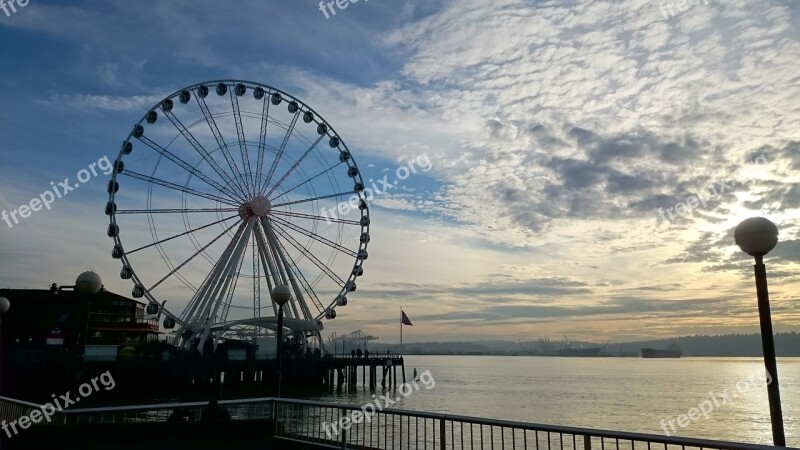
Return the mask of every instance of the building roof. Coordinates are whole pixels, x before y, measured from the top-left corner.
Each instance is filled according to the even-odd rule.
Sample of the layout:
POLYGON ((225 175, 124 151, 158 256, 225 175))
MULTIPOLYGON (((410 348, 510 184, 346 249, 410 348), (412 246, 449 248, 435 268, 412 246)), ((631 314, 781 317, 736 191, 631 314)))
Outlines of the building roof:
POLYGON ((145 303, 106 290, 102 287, 101 291, 93 295, 85 294, 69 289, 64 289, 55 291, 51 289, 0 289, 0 296, 6 297, 12 304, 13 309, 15 301, 41 301, 45 299, 56 299, 77 302, 88 300, 95 301, 101 301, 122 300, 136 303, 144 307, 145 303))

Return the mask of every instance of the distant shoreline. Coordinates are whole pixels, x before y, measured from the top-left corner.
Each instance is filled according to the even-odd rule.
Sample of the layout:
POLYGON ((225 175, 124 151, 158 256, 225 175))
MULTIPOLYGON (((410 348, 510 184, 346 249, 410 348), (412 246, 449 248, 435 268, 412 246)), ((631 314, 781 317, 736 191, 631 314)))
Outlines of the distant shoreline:
MULTIPOLYGON (((559 350, 567 349, 574 350, 599 350, 600 357, 622 357, 641 358, 641 348, 666 349, 671 346, 677 346, 684 357, 762 357, 762 343, 760 334, 730 334, 713 336, 705 335, 686 336, 655 340, 618 343, 603 343, 584 341, 552 341, 545 339, 526 341, 513 341, 497 340, 405 343, 403 347, 404 355, 466 355, 571 357, 558 355, 559 350)), ((779 358, 790 357, 800 357, 800 333, 794 331, 774 334, 776 354, 779 358)), ((400 346, 396 344, 376 344, 369 345, 370 352, 384 353, 388 350, 394 353, 400 353, 400 346)), ((598 357, 596 356, 571 356, 575 357, 598 357)))
MULTIPOLYGON (((518 353, 428 353, 405 352, 402 356, 498 356, 521 357, 561 358, 586 359, 626 358, 631 359, 666 360, 686 359, 717 358, 761 358, 762 354, 754 355, 684 355, 679 358, 642 358, 641 355, 637 356, 629 355, 622 356, 616 355, 612 355, 593 357, 563 356, 551 355, 522 354, 518 353)), ((781 359, 786 358, 800 358, 800 355, 778 355, 777 358, 781 359)))

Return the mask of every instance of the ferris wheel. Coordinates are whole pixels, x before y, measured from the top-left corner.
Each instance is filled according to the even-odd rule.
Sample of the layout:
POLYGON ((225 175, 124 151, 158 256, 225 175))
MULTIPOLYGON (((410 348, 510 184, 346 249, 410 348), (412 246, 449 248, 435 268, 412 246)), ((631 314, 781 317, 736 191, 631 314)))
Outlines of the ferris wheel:
POLYGON ((109 196, 104 212, 111 218, 107 233, 114 241, 112 257, 122 261, 121 278, 133 280, 132 297, 145 300, 147 314, 163 317, 163 328, 175 331, 173 342, 183 348, 204 350, 210 343, 215 346, 225 337, 268 337, 277 331, 278 306, 269 295, 277 285, 289 286, 293 297, 285 307, 284 328, 303 340, 316 339, 320 347, 323 321, 336 318, 336 308, 347 306, 347 294, 356 290, 356 279, 364 273, 362 265, 368 257, 370 219, 364 182, 351 152, 333 127, 310 107, 290 94, 263 84, 236 80, 219 80, 192 85, 168 95, 144 114, 121 145, 107 189, 109 196))

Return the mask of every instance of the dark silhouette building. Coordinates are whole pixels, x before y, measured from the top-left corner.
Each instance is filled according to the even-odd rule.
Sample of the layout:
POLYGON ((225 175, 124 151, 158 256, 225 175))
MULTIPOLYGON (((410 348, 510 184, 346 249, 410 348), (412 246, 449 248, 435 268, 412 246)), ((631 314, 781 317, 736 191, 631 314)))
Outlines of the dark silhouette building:
POLYGON ((8 312, 3 314, 0 330, 0 343, 3 353, 23 349, 29 351, 44 350, 62 353, 67 352, 84 353, 86 345, 135 345, 158 340, 159 331, 156 318, 145 318, 145 305, 138 301, 118 295, 102 289, 95 294, 88 294, 77 291, 54 287, 48 290, 22 289, 0 289, 0 297, 8 298, 12 305, 8 312))

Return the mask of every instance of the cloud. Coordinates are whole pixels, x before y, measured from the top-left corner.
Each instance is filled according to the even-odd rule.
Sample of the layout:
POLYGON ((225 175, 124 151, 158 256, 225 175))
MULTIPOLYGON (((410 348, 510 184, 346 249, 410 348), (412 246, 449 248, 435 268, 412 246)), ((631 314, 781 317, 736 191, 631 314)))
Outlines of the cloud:
POLYGON ((100 95, 82 94, 84 95, 53 94, 50 98, 42 103, 50 106, 64 108, 70 108, 78 111, 87 110, 95 111, 99 110, 121 112, 131 112, 142 113, 147 111, 159 102, 164 97, 139 95, 127 97, 121 96, 100 95))
MULTIPOLYGON (((800 192, 797 176, 800 165, 800 92, 797 88, 797 4, 746 0, 698 5, 665 21, 656 1, 533 2, 516 0, 410 1, 403 4, 366 3, 326 21, 313 4, 247 0, 238 8, 221 9, 213 0, 164 2, 152 0, 131 5, 116 2, 34 3, 0 26, 16 44, 0 74, 0 86, 10 113, 0 123, 0 157, 9 174, 0 183, 0 205, 10 208, 35 194, 42 182, 87 159, 86 148, 115 149, 145 111, 170 92, 201 80, 234 77, 269 83, 303 98, 339 132, 361 166, 377 176, 410 155, 429 154, 433 169, 408 179, 400 189, 375 200, 369 264, 352 302, 329 327, 371 326, 386 333, 399 301, 423 309, 421 328, 431 322, 430 334, 446 335, 569 334, 605 336, 677 333, 695 327, 750 327, 751 264, 733 245, 731 230, 744 218, 763 214, 781 225, 781 243, 769 257, 771 280, 775 278, 777 322, 790 323, 797 287, 800 192), (736 186, 666 223, 658 214, 721 181, 736 186), (751 163, 763 154, 767 163, 759 167, 751 163)), ((103 207, 102 194, 64 201, 69 213, 51 213, 13 235, 4 233, 0 252, 18 262, 2 276, 3 283, 28 285, 42 277, 69 281, 72 266, 109 260, 103 215, 93 219, 82 212, 103 207), (64 234, 65 225, 71 240, 36 238, 64 234)), ((124 294, 131 286, 110 274, 108 284, 124 294)))

